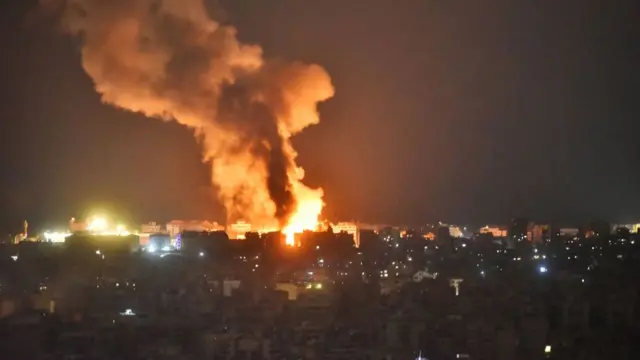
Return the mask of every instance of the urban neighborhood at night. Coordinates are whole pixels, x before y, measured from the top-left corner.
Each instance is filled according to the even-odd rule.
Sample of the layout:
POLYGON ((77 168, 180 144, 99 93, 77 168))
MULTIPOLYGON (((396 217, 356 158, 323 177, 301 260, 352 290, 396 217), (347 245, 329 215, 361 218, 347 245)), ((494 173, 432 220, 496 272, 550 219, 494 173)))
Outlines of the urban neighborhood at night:
POLYGON ((640 360, 640 120, 639 106, 640 0, 480 0, 5 0, 0 11, 0 221, 0 360, 640 360))
POLYGON ((326 224, 325 230, 297 233, 291 244, 281 232, 257 233, 244 221, 225 228, 208 221, 173 221, 163 224, 153 222, 130 228, 112 223, 101 214, 82 222, 71 218, 67 230, 30 235, 24 230, 17 243, 4 245, 0 254, 2 314, 7 346, 23 359, 64 354, 83 358, 210 359, 449 359, 513 359, 578 358, 609 353, 629 339, 619 337, 638 321, 637 273, 640 256, 639 224, 613 225, 597 221, 577 228, 559 228, 518 217, 503 226, 489 225, 474 229, 441 223, 415 228, 349 223, 326 224))

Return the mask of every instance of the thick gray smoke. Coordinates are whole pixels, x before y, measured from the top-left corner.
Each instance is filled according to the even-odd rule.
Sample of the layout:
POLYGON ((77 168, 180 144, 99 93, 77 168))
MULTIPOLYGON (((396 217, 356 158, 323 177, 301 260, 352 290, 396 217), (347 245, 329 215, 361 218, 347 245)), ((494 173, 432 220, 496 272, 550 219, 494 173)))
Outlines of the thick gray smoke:
POLYGON ((82 64, 105 103, 154 118, 176 121, 194 130, 203 141, 206 160, 213 162, 212 180, 227 211, 228 220, 244 219, 259 227, 283 227, 296 212, 322 211, 322 190, 307 188, 301 181, 304 173, 295 164, 296 154, 291 145, 290 137, 308 126, 318 122, 317 103, 330 98, 334 92, 329 76, 324 69, 316 65, 264 61, 260 46, 241 44, 236 37, 235 28, 218 24, 211 19, 202 0, 80 0, 50 1, 43 5, 59 10, 62 17, 62 26, 66 32, 82 39, 82 64))

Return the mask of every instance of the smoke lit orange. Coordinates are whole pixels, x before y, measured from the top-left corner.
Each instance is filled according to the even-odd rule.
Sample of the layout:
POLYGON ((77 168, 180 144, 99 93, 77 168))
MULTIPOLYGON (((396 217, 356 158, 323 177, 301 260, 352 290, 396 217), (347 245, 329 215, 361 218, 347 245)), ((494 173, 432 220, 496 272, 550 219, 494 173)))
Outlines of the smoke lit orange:
POLYGON ((156 118, 175 121, 194 130, 202 142, 204 158, 212 163, 212 181, 227 212, 227 224, 242 218, 257 228, 279 228, 286 234, 288 243, 293 244, 294 233, 315 229, 323 206, 321 189, 312 189, 303 184, 303 172, 295 162, 296 154, 289 139, 308 126, 320 122, 316 104, 333 96, 334 90, 328 73, 321 66, 298 63, 285 63, 264 60, 260 46, 242 44, 237 40, 235 28, 217 23, 210 18, 203 0, 138 0, 116 1, 90 0, 68 0, 59 3, 64 6, 63 26, 70 34, 83 36, 82 64, 105 103, 156 118))

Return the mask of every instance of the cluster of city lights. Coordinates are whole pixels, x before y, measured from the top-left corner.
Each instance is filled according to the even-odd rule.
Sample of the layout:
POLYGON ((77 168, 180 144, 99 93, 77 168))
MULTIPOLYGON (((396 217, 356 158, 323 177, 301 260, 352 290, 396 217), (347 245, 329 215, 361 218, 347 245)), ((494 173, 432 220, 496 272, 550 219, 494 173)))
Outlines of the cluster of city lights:
POLYGON ((64 242, 66 238, 72 235, 70 232, 50 232, 48 231, 43 234, 46 241, 54 243, 60 243, 64 242))
POLYGON ((313 283, 309 283, 306 285, 306 289, 314 289, 319 290, 323 288, 323 287, 322 283, 318 283, 312 284, 313 283))
POLYGON ((163 252, 168 252, 173 250, 171 246, 163 246, 162 248, 158 249, 158 247, 153 244, 150 244, 146 249, 146 251, 150 253, 154 253, 158 251, 159 250, 163 252))
MULTIPOLYGON (((104 216, 95 216, 90 218, 87 222, 85 229, 87 232, 93 235, 108 236, 127 236, 131 234, 125 225, 119 224, 114 227, 112 227, 104 216)), ((66 238, 72 235, 71 231, 45 231, 43 235, 46 241, 54 243, 64 243, 66 238)))

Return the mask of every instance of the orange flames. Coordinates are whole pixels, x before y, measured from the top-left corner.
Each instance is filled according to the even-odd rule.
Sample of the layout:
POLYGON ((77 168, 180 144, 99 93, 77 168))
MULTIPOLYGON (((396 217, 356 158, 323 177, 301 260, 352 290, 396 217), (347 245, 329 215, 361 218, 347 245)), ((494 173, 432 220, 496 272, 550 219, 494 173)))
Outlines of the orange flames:
POLYGON ((315 230, 323 207, 323 190, 310 188, 303 183, 304 172, 295 163, 296 153, 289 139, 306 128, 319 122, 317 104, 332 97, 335 92, 327 73, 321 66, 266 60, 259 46, 242 44, 236 37, 236 29, 213 21, 203 0, 160 1, 142 0, 113 1, 93 0, 67 0, 58 2, 64 6, 62 27, 72 35, 81 35, 83 43, 81 52, 83 68, 91 78, 105 103, 153 118, 176 121, 194 131, 201 143, 204 159, 212 165, 212 182, 227 213, 227 224, 242 219, 260 229, 280 229, 286 236, 288 244, 294 244, 294 234, 307 230, 315 230))
POLYGON ((289 245, 295 245, 295 234, 300 233, 306 230, 316 230, 318 226, 318 220, 323 207, 322 194, 322 190, 318 189, 314 190, 307 187, 300 183, 298 183, 299 188, 296 194, 298 203, 295 211, 282 231, 286 238, 286 243, 289 245))
MULTIPOLYGON (((312 189, 302 183, 304 176, 304 170, 300 167, 294 167, 289 169, 289 178, 292 179, 292 191, 296 200, 296 207, 288 221, 286 226, 282 229, 282 233, 285 235, 286 243, 291 246, 295 245, 295 234, 308 230, 312 231, 318 229, 319 217, 323 209, 324 203, 322 199, 323 195, 322 189, 312 189)), ((290 145, 287 149, 293 161, 297 155, 290 145)))

